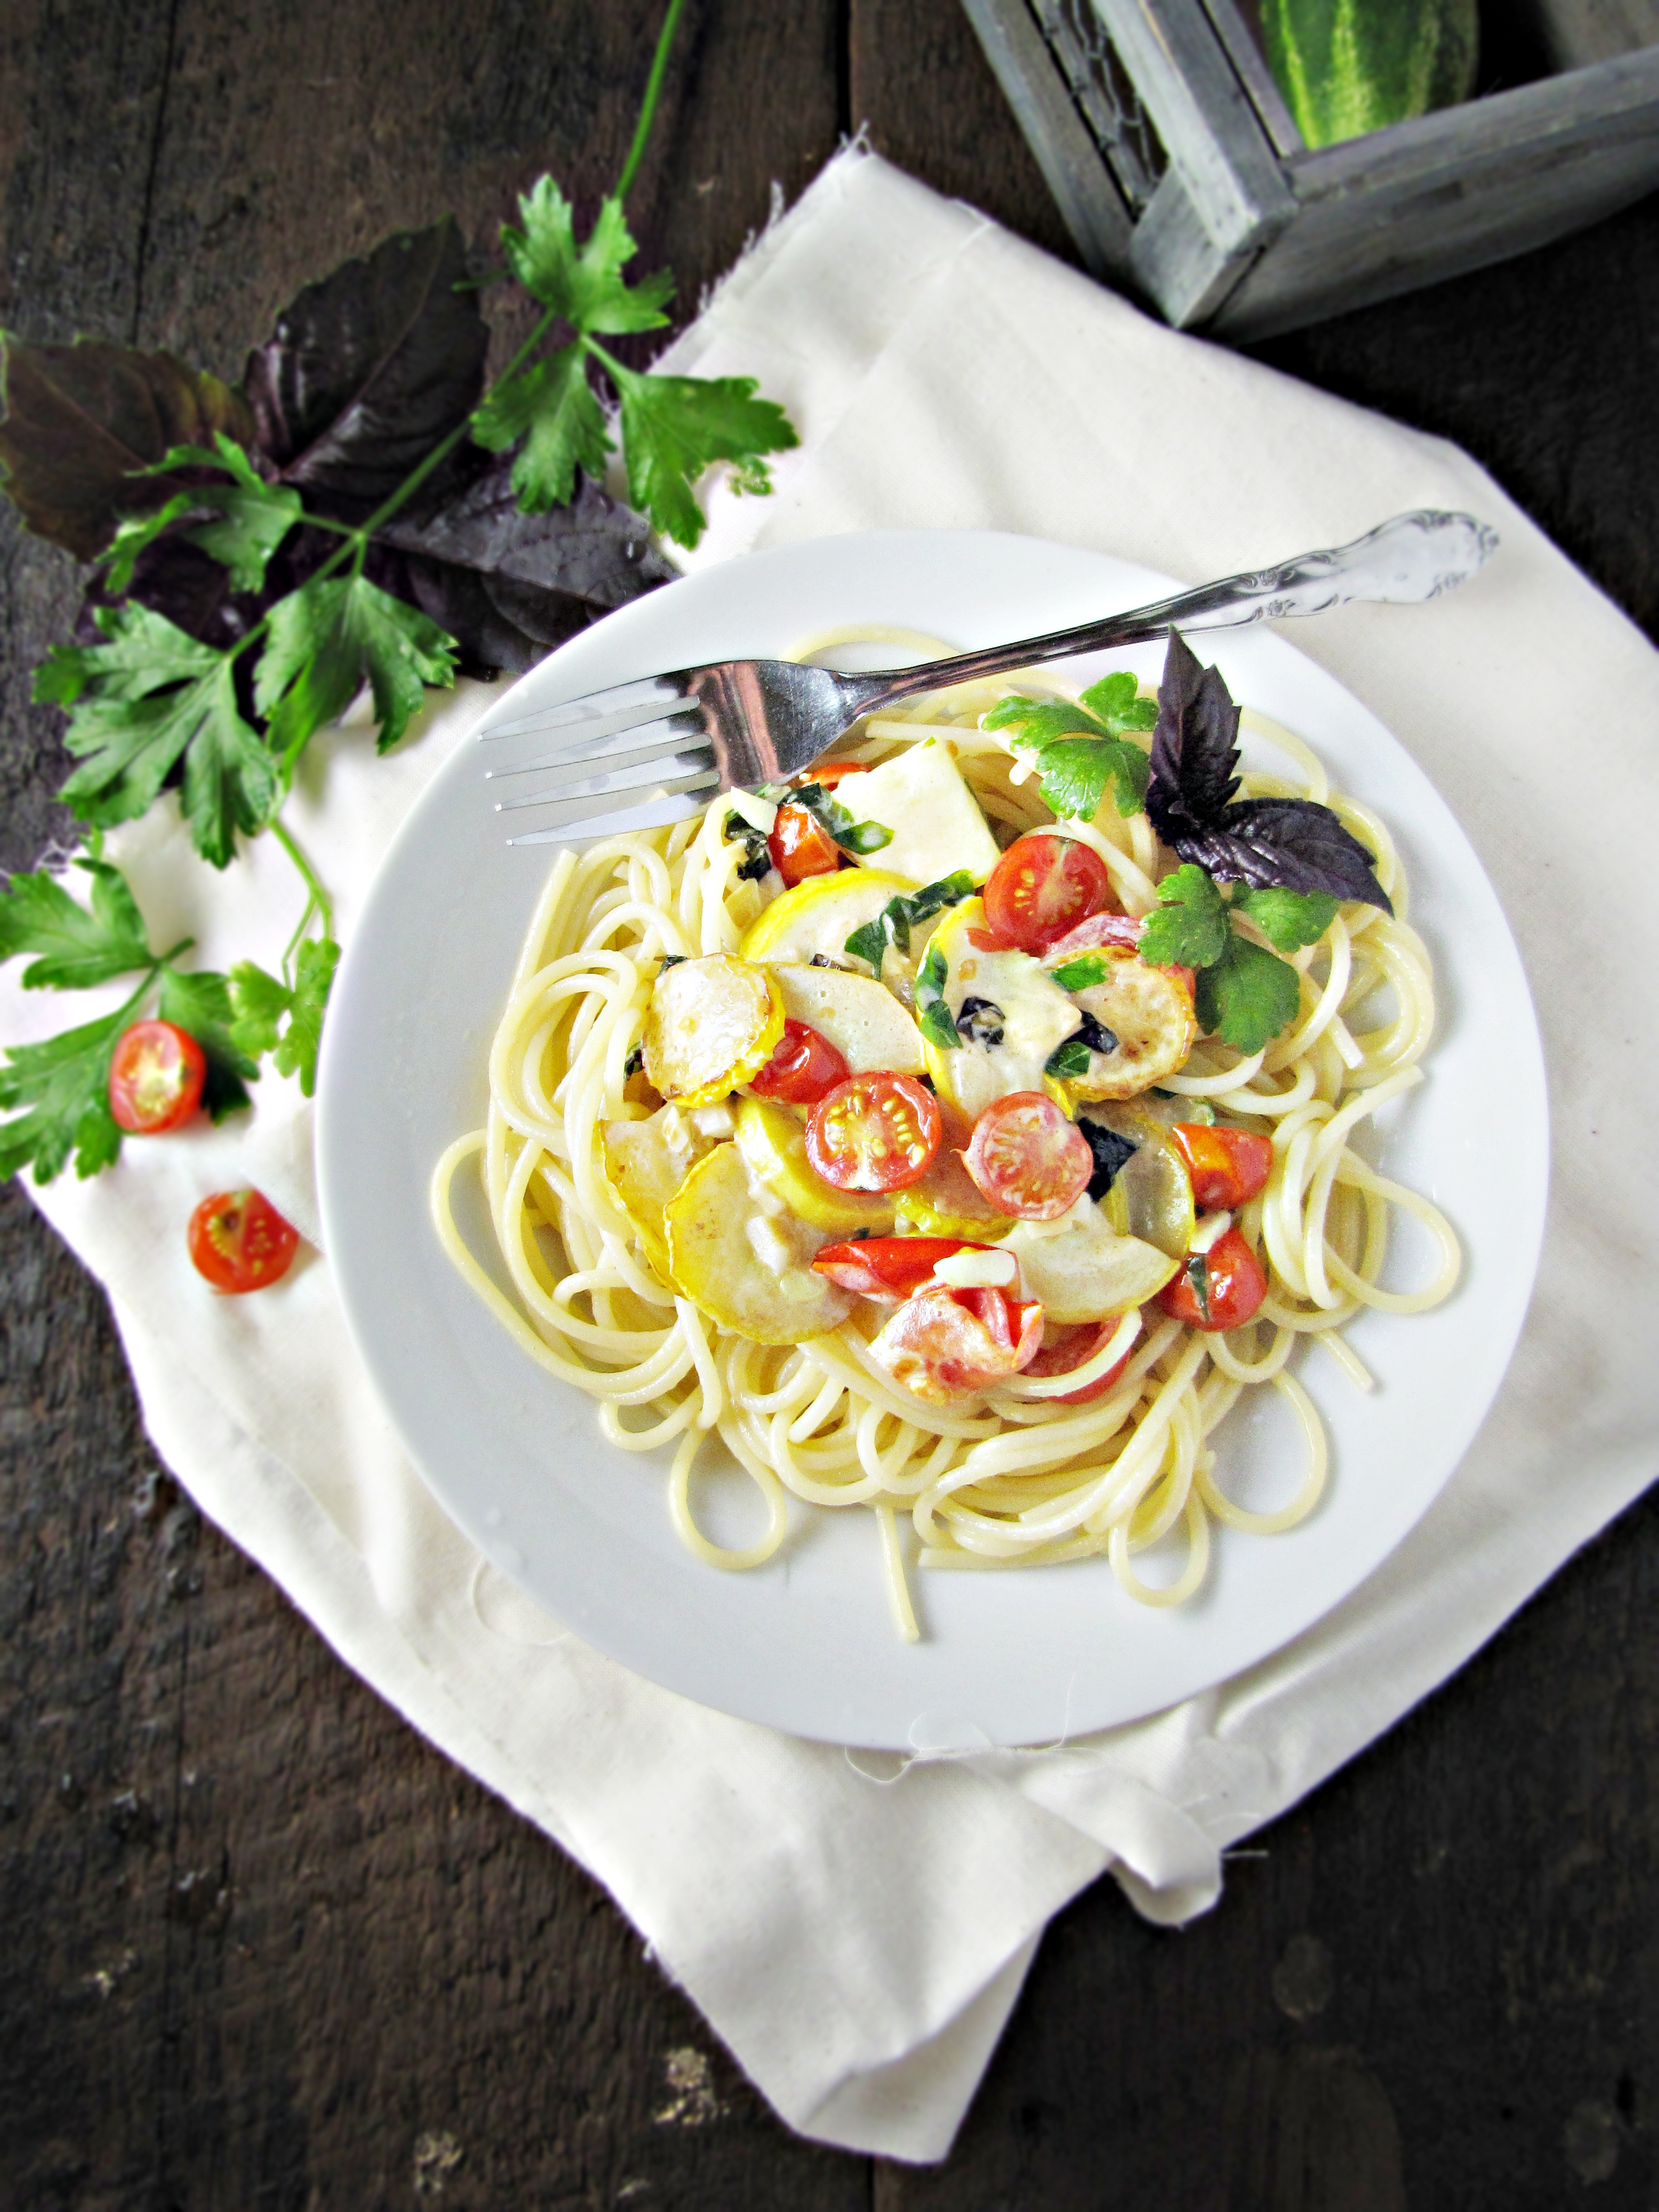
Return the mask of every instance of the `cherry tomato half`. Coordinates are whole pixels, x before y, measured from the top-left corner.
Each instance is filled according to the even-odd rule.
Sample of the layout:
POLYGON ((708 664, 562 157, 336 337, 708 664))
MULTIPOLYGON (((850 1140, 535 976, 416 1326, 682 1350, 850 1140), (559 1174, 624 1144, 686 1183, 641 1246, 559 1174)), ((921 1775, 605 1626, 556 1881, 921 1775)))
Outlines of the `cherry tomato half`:
POLYGON ((1269 1137, 1230 1127, 1177 1123, 1170 1132, 1171 1141, 1185 1159, 1193 1185, 1194 1204, 1200 1212, 1235 1210, 1265 1188, 1272 1167, 1273 1146, 1269 1137))
POLYGON ((840 866, 840 852, 834 842, 806 808, 787 803, 780 806, 768 841, 772 862, 789 888, 813 876, 836 872, 840 866))
POLYGON ((866 1297, 896 1304, 910 1297, 930 1279, 939 1261, 963 1250, 992 1249, 951 1237, 894 1237, 869 1238, 836 1243, 820 1249, 811 1266, 842 1287, 866 1297))
POLYGON ((288 1272, 298 1247, 298 1232, 257 1189, 246 1189, 216 1194, 203 1200, 191 1217, 188 1231, 189 1254, 198 1273, 218 1291, 239 1295, 271 1285, 288 1272))
POLYGON ((1240 1327, 1253 1317, 1267 1295, 1267 1278, 1259 1260, 1237 1228, 1230 1228, 1206 1254, 1190 1253, 1178 1273, 1159 1294, 1158 1301, 1164 1313, 1202 1330, 1218 1332, 1240 1327))
MULTIPOLYGON (((1067 1374, 1084 1365, 1115 1333, 1121 1323, 1118 1316, 1097 1323, 1087 1322, 1054 1328, 1051 1336, 1047 1331, 1041 1348, 1023 1370, 1030 1377, 1052 1377, 1067 1374)), ((1066 1405, 1086 1404, 1103 1395, 1118 1382, 1130 1357, 1127 1352, 1097 1379, 1077 1390, 1055 1396, 1043 1402, 1066 1405)))
POLYGON ((816 783, 827 791, 833 791, 845 777, 852 775, 869 772, 869 764, 853 761, 828 761, 817 763, 807 775, 796 780, 798 784, 816 783))
POLYGON ((138 1134, 158 1134, 175 1130, 195 1113, 200 1103, 205 1075, 205 1058, 198 1040, 169 1022, 150 1018, 129 1027, 118 1041, 112 1059, 108 1085, 111 1114, 123 1131, 138 1134))
POLYGON ((769 1061, 750 1080, 747 1087, 757 1097, 793 1104, 815 1104, 849 1075, 848 1065, 838 1049, 816 1029, 793 1018, 787 1018, 782 1036, 769 1061))
POLYGON ((968 1173, 986 1199, 1002 1213, 1033 1219, 1054 1219, 1066 1212, 1088 1185, 1093 1172, 1093 1152, 1087 1138, 1045 1092, 1011 1092, 992 1102, 979 1116, 963 1159, 968 1173))
POLYGON ((854 1075, 840 1084, 811 1109, 806 1123, 805 1142, 809 1164, 823 1180, 845 1190, 883 1192, 904 1188, 924 1175, 943 1141, 943 1118, 936 1097, 918 1081, 908 1076, 883 1072, 854 1075))
POLYGON ((1041 833, 1019 837, 1002 855, 988 879, 983 894, 988 922, 994 934, 1004 945, 1040 956, 1089 916, 1116 906, 1105 864, 1090 847, 1075 839, 1041 833))

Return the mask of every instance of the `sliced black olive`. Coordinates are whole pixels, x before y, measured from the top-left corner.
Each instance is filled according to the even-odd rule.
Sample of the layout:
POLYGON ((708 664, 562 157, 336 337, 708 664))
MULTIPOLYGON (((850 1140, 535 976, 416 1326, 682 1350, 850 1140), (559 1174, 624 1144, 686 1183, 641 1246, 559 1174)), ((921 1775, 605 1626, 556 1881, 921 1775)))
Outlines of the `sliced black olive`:
POLYGON ((1005 1035, 1003 1010, 991 1000, 977 997, 968 997, 963 1000, 956 1017, 958 1035, 963 1040, 988 1048, 1001 1045, 1005 1035))
POLYGON ((1097 1201, 1105 1196, 1116 1176, 1138 1148, 1133 1141, 1087 1116, 1079 1119, 1077 1124, 1088 1140, 1094 1158, 1094 1170, 1087 1188, 1089 1196, 1097 1201))
POLYGON ((1079 1009, 1080 1023, 1079 1030, 1075 1033, 1091 1052, 1109 1054, 1118 1049, 1119 1040, 1114 1033, 1085 1010, 1079 1009))

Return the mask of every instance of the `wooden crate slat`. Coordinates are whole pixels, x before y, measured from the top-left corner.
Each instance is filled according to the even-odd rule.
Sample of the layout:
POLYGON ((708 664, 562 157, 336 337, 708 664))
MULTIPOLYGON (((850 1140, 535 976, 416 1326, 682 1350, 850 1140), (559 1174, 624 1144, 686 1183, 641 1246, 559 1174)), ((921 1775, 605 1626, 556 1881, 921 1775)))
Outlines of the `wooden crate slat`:
POLYGON ((1097 277, 1133 287, 1132 220, 1049 47, 1023 0, 963 0, 964 10, 1018 119, 1085 267, 1097 277))

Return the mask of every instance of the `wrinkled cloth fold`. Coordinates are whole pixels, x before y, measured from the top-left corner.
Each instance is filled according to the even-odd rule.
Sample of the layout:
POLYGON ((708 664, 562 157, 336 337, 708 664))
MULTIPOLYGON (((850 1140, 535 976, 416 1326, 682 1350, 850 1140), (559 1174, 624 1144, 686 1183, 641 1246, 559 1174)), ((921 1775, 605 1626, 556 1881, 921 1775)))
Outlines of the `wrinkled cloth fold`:
MULTIPOLYGON (((1659 1469, 1658 1162, 1638 1109, 1659 1057, 1627 1002, 1659 949, 1659 889, 1648 871, 1608 880, 1607 823, 1655 807, 1659 655, 1462 453, 1161 326, 987 222, 853 148, 748 252, 667 359, 681 373, 754 375, 802 433, 766 501, 715 488, 696 566, 809 536, 880 526, 995 527, 1100 549, 1194 580, 1351 537, 1408 507, 1467 507, 1498 528, 1503 551, 1477 581, 1404 631, 1394 610, 1353 607, 1293 635, 1389 724, 1450 801, 1495 883, 1522 950, 1546 1044, 1553 1117, 1552 1197, 1540 1282, 1519 1351, 1487 1421, 1439 1500, 1407 1541, 1340 1607, 1249 1672, 1154 1718, 1051 1749, 904 1761, 795 1741, 695 1706, 592 1652, 524 1599, 451 1525, 405 1460, 348 1344, 325 1255, 309 1249, 279 1297, 215 1300, 190 1273, 181 1224, 204 1189, 256 1182, 316 1241, 308 1106, 267 1073, 252 1115, 163 1145, 131 1144, 111 1175, 37 1191, 40 1207, 108 1289, 155 1444, 204 1510, 271 1574, 344 1659, 428 1738, 544 1831, 602 1882, 783 2118, 823 2141, 919 2161, 945 2155, 1053 1913, 1105 1869, 1151 1918, 1176 1923, 1215 1903, 1224 1850, 1302 1796, 1443 1680, 1659 1469), (1619 901, 1618 957, 1604 951, 1607 898, 1619 901)), ((345 936, 392 830, 489 696, 470 686, 432 703, 409 743, 384 762, 350 719, 314 747, 290 819, 337 896, 345 936)), ((112 841, 160 943, 191 931, 204 963, 278 959, 293 915, 293 879, 268 838, 222 877, 195 862, 177 817, 164 808, 112 841)), ((22 1040, 64 1025, 52 994, 25 994, 0 979, 3 1035, 22 1040)))

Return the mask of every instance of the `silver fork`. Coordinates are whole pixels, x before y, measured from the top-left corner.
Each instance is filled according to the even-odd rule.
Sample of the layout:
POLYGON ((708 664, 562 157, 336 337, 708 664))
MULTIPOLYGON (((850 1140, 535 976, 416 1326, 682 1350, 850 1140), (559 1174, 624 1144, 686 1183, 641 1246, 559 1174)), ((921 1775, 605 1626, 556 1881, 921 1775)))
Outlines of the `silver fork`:
POLYGON ((891 671, 850 674, 780 660, 728 660, 635 680, 520 716, 486 721, 477 734, 491 748, 486 774, 491 781, 540 776, 536 789, 497 799, 498 810, 514 818, 513 845, 564 842, 662 825, 701 810, 717 792, 784 781, 811 766, 859 719, 905 697, 1054 659, 1151 641, 1174 627, 1199 631, 1312 614, 1354 600, 1421 602, 1455 587, 1482 565, 1499 541, 1492 530, 1468 514, 1425 510, 1397 516, 1343 549, 1308 553, 1268 570, 1237 575, 1075 629, 891 671), (605 811, 605 803, 637 791, 642 797, 605 811), (541 818, 517 828, 517 818, 534 808, 541 818))

